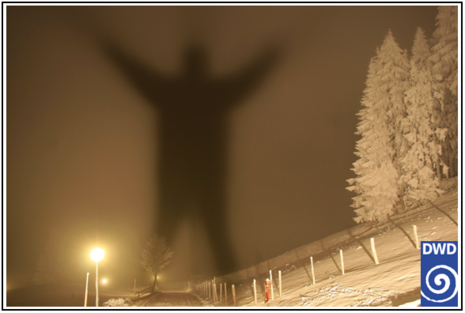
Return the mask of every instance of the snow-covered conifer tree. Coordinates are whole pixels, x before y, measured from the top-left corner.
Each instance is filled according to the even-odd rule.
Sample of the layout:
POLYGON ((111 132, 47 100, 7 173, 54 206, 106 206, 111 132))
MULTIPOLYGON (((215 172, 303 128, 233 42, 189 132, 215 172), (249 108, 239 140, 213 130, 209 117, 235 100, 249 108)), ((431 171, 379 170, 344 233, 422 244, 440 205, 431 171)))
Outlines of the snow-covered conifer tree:
POLYGON ((458 10, 457 6, 440 6, 438 14, 436 18, 436 24, 437 28, 433 34, 433 38, 436 44, 432 48, 432 54, 430 59, 433 64, 432 69, 433 76, 435 80, 435 90, 434 97, 438 100, 441 110, 441 114, 437 116, 437 122, 438 126, 435 132, 442 142, 442 154, 441 158, 444 173, 450 177, 457 175, 458 143, 458 56, 458 10))
POLYGON ((399 196, 402 192, 398 185, 398 180, 401 167, 401 159, 407 152, 408 144, 403 135, 402 121, 406 114, 406 109, 403 99, 408 84, 409 74, 409 65, 406 55, 398 46, 390 30, 381 47, 377 51, 377 55, 371 61, 362 103, 363 108, 359 111, 360 120, 356 133, 363 137, 356 144, 356 154, 360 159, 355 162, 353 170, 358 177, 347 180, 351 186, 346 188, 357 193, 352 206, 357 214, 356 222, 376 220, 384 220, 387 216, 392 214, 394 206, 399 200, 399 196))
POLYGON ((441 192, 438 187, 439 183, 439 179, 434 172, 435 166, 439 161, 439 154, 441 150, 435 134, 435 126, 433 116, 435 115, 436 101, 433 96, 433 80, 431 72, 431 65, 429 58, 431 54, 429 46, 426 40, 422 29, 418 28, 416 33, 412 50, 410 81, 410 88, 406 91, 405 101, 407 109, 407 115, 402 122, 404 137, 408 140, 409 148, 407 154, 401 159, 402 169, 402 174, 399 180, 400 184, 405 186, 404 202, 408 204, 420 203, 426 200, 431 200, 438 196, 441 192))

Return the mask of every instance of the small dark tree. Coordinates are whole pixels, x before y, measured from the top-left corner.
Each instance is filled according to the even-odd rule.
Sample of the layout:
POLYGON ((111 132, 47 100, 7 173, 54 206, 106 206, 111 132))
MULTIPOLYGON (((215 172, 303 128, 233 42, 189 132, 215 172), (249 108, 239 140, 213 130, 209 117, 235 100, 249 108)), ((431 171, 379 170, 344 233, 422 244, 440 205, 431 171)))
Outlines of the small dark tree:
POLYGON ((157 275, 163 271, 165 267, 171 263, 173 256, 174 252, 170 248, 167 243, 165 238, 161 236, 155 234, 150 237, 145 246, 141 254, 140 262, 145 271, 150 274, 154 277, 152 293, 154 293, 156 289, 157 281, 157 275))

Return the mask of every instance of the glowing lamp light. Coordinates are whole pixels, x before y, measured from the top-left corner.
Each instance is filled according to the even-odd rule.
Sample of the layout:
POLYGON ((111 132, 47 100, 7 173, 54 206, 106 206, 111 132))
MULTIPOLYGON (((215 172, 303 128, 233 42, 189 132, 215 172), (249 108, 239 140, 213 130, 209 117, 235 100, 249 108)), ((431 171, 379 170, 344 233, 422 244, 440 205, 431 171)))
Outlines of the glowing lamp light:
POLYGON ((93 261, 97 263, 97 262, 101 261, 104 257, 105 253, 103 249, 99 248, 96 248, 91 251, 90 256, 93 261))
POLYGON ((106 284, 104 283, 107 283, 107 281, 108 280, 104 279, 103 278, 102 283, 106 284))

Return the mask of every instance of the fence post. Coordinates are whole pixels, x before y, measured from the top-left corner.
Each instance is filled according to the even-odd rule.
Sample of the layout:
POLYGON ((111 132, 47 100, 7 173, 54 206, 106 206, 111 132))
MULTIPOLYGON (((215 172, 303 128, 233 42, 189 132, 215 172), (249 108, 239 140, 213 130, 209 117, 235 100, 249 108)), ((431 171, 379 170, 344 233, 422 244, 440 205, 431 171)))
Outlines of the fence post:
POLYGON ((222 301, 222 293, 223 285, 224 284, 220 283, 220 301, 219 301, 221 305, 222 301))
POLYGON ((237 306, 236 301, 235 287, 233 283, 232 288, 233 298, 234 306, 237 306))
POLYGON ((416 249, 420 249, 420 246, 418 238, 417 230, 417 226, 415 225, 413 225, 413 228, 415 237, 416 245, 416 249))
POLYGON ((273 270, 268 271, 270 272, 270 277, 271 293, 271 299, 274 300, 274 295, 273 286, 272 271, 273 270))
POLYGON ((257 304, 257 298, 256 285, 256 281, 254 278, 253 282, 254 290, 254 296, 255 304, 257 304))
POLYGON ((279 271, 279 295, 281 299, 282 293, 282 284, 281 275, 281 271, 279 271))
POLYGON ((342 271, 342 275, 345 275, 344 263, 343 256, 343 252, 341 248, 340 250, 341 266, 342 271))
POLYGON ((217 287, 215 282, 214 284, 214 302, 217 302, 218 300, 217 287))
POLYGON ((375 262, 375 264, 379 264, 379 263, 375 247, 374 238, 372 238, 370 240, 371 242, 371 246, 375 262))
POLYGON ((313 285, 315 285, 315 276, 314 272, 313 259, 314 258, 310 257, 311 262, 311 266, 312 276, 313 285))
POLYGON ((227 306, 227 287, 226 283, 224 283, 224 287, 225 299, 225 306, 227 306))

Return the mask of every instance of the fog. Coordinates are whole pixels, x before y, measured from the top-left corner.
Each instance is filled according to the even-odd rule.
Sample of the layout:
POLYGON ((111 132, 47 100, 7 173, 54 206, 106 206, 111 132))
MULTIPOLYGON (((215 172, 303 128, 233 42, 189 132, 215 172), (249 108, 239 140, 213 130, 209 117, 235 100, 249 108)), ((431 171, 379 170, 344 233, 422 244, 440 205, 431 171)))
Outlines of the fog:
POLYGON ((7 202, 6 211, 7 241, 6 252, 8 289, 24 285, 33 274, 40 255, 48 255, 67 281, 84 280, 87 271, 93 273, 95 264, 88 256, 92 247, 100 246, 107 252, 99 267, 99 273, 115 283, 132 286, 134 278, 147 283, 150 279, 139 266, 139 254, 152 232, 167 236, 175 255, 172 265, 160 277, 161 281, 182 279, 197 274, 213 276, 244 268, 353 225, 352 194, 345 189, 355 155, 357 115, 370 59, 390 29, 402 49, 411 49, 416 28, 421 26, 429 38, 433 32, 437 6, 313 6, 7 6, 7 116, 7 202))

